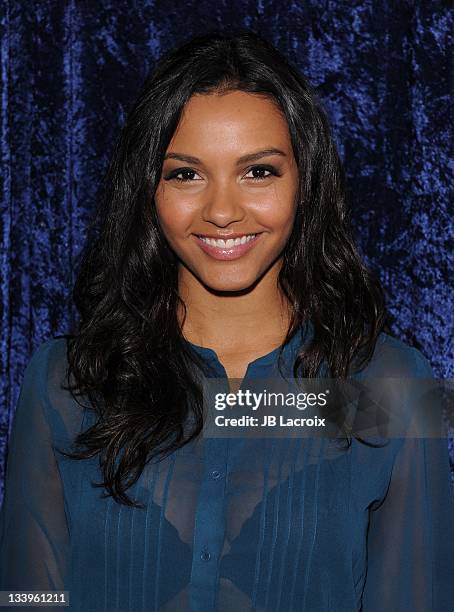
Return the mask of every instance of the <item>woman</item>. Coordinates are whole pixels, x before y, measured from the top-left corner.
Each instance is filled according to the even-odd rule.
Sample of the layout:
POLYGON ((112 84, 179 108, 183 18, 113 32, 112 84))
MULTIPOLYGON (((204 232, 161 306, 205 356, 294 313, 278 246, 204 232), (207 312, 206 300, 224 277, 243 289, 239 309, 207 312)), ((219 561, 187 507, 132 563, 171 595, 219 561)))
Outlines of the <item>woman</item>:
POLYGON ((14 422, 2 519, 2 590, 68 590, 70 611, 312 611, 443 611, 453 599, 451 550, 454 516, 446 440, 394 439, 379 445, 348 435, 346 446, 322 438, 219 438, 203 436, 202 377, 252 379, 273 377, 431 378, 430 366, 421 353, 388 335, 381 287, 361 262, 347 228, 342 169, 325 116, 305 79, 270 45, 252 33, 229 36, 213 35, 194 39, 163 58, 147 82, 125 123, 107 177, 105 194, 73 294, 82 319, 75 334, 49 340, 36 351, 26 371, 14 422))

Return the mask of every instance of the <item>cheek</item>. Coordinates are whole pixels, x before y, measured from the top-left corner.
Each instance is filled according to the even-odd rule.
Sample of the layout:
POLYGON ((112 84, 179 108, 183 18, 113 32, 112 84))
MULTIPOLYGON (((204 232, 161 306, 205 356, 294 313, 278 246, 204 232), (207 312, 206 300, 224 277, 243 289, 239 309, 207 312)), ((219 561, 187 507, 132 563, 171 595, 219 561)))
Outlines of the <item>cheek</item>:
POLYGON ((282 232, 282 234, 289 234, 293 225, 296 211, 295 196, 295 191, 288 189, 280 189, 276 187, 268 191, 265 197, 255 202, 251 205, 251 209, 254 215, 262 224, 275 232, 282 232))
POLYGON ((170 194, 163 189, 158 189, 155 196, 155 203, 157 215, 161 226, 168 239, 176 238, 180 235, 190 226, 194 213, 194 204, 177 195, 170 194))

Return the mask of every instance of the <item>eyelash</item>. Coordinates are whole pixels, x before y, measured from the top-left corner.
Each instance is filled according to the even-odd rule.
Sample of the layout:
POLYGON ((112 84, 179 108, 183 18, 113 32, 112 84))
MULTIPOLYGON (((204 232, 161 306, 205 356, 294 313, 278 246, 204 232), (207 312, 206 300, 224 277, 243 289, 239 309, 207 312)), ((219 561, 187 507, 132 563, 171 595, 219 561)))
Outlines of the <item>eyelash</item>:
MULTIPOLYGON (((267 171, 271 174, 263 177, 254 177, 247 179, 250 180, 259 182, 268 178, 271 176, 281 176, 281 174, 275 167, 268 165, 256 165, 248 169, 248 173, 255 170, 267 171)), ((188 168, 178 168, 173 171, 164 178, 165 181, 171 180, 176 180, 177 182, 184 183, 193 182, 192 179, 188 179, 178 178, 178 174, 188 173, 192 173, 196 174, 195 170, 188 168)))

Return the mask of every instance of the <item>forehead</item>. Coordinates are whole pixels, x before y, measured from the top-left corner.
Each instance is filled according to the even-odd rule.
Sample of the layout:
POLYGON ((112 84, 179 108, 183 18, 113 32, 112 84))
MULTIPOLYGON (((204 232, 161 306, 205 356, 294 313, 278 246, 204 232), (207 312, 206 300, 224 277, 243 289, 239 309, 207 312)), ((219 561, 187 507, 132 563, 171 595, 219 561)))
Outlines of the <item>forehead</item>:
POLYGON ((256 148, 273 146, 285 148, 290 148, 290 137, 285 116, 274 101, 264 96, 240 91, 233 91, 222 94, 193 95, 185 105, 180 121, 169 146, 169 150, 178 150, 189 147, 206 151, 249 151, 256 148))

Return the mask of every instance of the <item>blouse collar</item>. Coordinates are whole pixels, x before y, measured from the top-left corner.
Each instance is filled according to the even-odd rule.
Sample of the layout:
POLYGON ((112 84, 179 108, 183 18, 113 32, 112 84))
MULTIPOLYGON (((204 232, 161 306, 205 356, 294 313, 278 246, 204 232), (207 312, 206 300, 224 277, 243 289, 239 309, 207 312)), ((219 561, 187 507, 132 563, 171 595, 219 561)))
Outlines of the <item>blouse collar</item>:
MULTIPOLYGON (((313 331, 313 324, 309 321, 299 327, 290 339, 288 343, 283 346, 282 353, 282 359, 287 367, 292 366, 301 347, 309 341, 313 331)), ((277 365, 279 353, 281 347, 276 347, 275 349, 249 363, 248 370, 254 370, 277 365)), ((217 354, 213 349, 197 345, 185 340, 188 345, 205 360, 216 367, 221 365, 217 354)))

